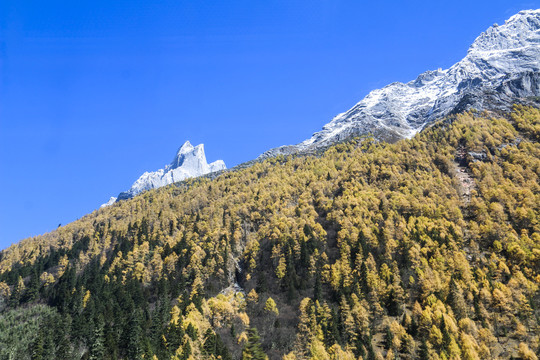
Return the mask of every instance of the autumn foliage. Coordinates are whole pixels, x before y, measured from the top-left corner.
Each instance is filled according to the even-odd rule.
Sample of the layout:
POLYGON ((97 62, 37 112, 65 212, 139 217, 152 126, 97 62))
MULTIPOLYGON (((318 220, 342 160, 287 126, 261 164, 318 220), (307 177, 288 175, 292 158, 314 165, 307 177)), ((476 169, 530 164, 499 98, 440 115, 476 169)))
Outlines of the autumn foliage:
MULTIPOLYGON (((30 348, 43 359, 69 353, 67 358, 144 359, 406 359, 454 359, 537 358, 539 350, 540 290, 540 110, 518 106, 506 117, 472 111, 444 119, 409 140, 388 144, 365 138, 339 144, 318 155, 274 158, 212 178, 199 178, 159 189, 96 211, 49 234, 24 240, 0 253, 0 327, 17 312, 36 306, 48 306, 39 323, 46 324, 15 351, 21 359, 30 358, 30 348), (69 320, 60 328, 51 331, 56 316, 69 320)), ((35 316, 21 315, 30 325, 36 327, 35 316)))

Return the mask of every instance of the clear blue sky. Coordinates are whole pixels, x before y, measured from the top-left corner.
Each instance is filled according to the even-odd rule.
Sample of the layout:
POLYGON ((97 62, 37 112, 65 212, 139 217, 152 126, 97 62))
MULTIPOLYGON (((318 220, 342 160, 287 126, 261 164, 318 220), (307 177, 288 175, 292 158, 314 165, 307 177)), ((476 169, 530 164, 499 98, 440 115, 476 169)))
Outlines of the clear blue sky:
POLYGON ((43 233, 77 219, 127 188, 145 171, 158 169, 171 161, 177 148, 186 140, 205 144, 208 161, 223 159, 229 167, 254 158, 269 148, 302 141, 318 130, 335 115, 348 109, 372 90, 394 81, 409 81, 425 70, 449 67, 464 56, 469 45, 484 30, 495 22, 501 23, 520 9, 540 8, 540 1, 331 1, 327 0, 285 1, 196 1, 192 0, 136 1, 44 1, 0 0, 0 250, 25 237, 43 233))

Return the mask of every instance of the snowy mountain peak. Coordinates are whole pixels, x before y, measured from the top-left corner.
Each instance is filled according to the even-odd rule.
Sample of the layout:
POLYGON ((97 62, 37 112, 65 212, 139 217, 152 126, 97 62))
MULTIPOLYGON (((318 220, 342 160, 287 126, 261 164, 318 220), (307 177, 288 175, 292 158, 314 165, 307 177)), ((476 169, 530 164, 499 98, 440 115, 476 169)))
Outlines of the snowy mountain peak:
POLYGON ((519 50, 525 47, 537 45, 540 41, 540 34, 538 31, 540 28, 540 9, 536 10, 524 10, 513 16, 505 22, 505 24, 500 26, 496 24, 489 28, 478 37, 469 48, 468 53, 482 52, 507 51, 519 50))
POLYGON ((176 158, 180 156, 193 150, 194 147, 193 146, 188 139, 178 150, 177 153, 176 158))
POLYGON ((377 140, 394 141, 413 136, 431 122, 449 114, 473 108, 480 109, 494 109, 508 110, 515 102, 526 103, 532 98, 540 95, 540 10, 526 10, 514 15, 502 25, 494 25, 481 34, 470 47, 465 57, 448 69, 444 70, 427 71, 408 83, 395 82, 383 88, 371 91, 365 98, 347 111, 336 116, 318 132, 300 144, 284 146, 270 150, 258 157, 263 158, 283 154, 313 151, 354 136, 372 134, 377 140))
POLYGON ((186 142, 178 151, 175 157, 171 163, 167 168, 170 169, 175 169, 181 167, 185 169, 189 169, 194 172, 205 172, 207 165, 204 149, 204 145, 202 144, 193 147, 189 141, 186 142))
MULTIPOLYGON (((225 163, 221 160, 208 164, 206 158, 203 144, 194 146, 187 140, 178 150, 176 155, 171 163, 164 168, 153 172, 146 172, 138 179, 134 183, 128 191, 120 193, 117 200, 122 200, 130 198, 144 191, 160 187, 189 178, 204 175, 209 173, 226 169, 225 163)), ((115 202, 117 198, 111 198, 107 203, 102 205, 102 207, 108 206, 115 202)))

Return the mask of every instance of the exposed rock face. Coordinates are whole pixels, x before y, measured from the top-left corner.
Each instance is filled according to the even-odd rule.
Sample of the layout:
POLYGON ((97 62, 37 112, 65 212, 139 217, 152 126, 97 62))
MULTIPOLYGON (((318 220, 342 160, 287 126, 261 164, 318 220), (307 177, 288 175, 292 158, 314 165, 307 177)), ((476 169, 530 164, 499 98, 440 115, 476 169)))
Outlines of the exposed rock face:
MULTIPOLYGON (((132 186, 128 191, 123 192, 118 195, 118 200, 128 199, 144 191, 160 187, 189 178, 204 175, 213 172, 226 169, 225 163, 221 160, 208 164, 205 155, 203 144, 192 146, 190 142, 186 141, 182 147, 178 151, 172 162, 164 168, 153 172, 145 172, 132 186)), ((111 198, 107 203, 102 205, 102 207, 110 205, 116 201, 116 198, 111 198)))
POLYGON ((299 144, 279 147, 265 152, 260 158, 315 150, 354 136, 371 134, 379 140, 394 141, 413 136, 431 122, 443 116, 472 108, 480 110, 508 110, 513 103, 527 101, 528 97, 540 96, 540 10, 526 10, 514 15, 501 26, 495 24, 479 36, 470 47, 465 58, 448 69, 424 72, 416 79, 405 84, 397 82, 371 92, 351 109, 337 116, 321 130, 308 139, 299 144))
POLYGON ((144 191, 160 187, 189 178, 203 175, 212 172, 225 169, 225 164, 222 160, 218 160, 212 163, 208 164, 206 160, 203 144, 193 146, 188 140, 178 151, 172 162, 163 169, 158 170, 154 172, 145 172, 132 186, 128 191, 119 194, 118 199, 120 200, 130 198, 144 191))

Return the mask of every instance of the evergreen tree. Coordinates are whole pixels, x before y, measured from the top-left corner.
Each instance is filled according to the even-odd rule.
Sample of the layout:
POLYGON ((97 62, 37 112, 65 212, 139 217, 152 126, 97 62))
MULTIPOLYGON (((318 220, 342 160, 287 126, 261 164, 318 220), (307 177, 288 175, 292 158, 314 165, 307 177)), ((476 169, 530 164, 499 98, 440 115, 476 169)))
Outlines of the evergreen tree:
POLYGON ((250 328, 248 331, 248 338, 246 343, 242 352, 242 360, 266 360, 268 359, 267 355, 263 352, 260 341, 260 337, 256 328, 250 328))
POLYGON ((61 332, 57 343, 57 349, 56 354, 58 359, 67 359, 71 358, 72 354, 71 353, 71 344, 69 336, 69 330, 64 331, 66 332, 61 332))
POLYGON ((194 341, 197 339, 198 335, 198 330, 194 327, 192 323, 190 322, 186 328, 186 334, 194 341))
POLYGON ((96 360, 102 359, 104 355, 105 349, 104 326, 104 321, 102 315, 99 315, 96 321, 94 326, 93 333, 90 345, 90 354, 89 359, 96 360))
POLYGON ((34 360, 40 360, 44 359, 44 347, 45 335, 41 326, 34 341, 31 345, 31 359, 34 360))
POLYGON ((37 271, 33 271, 27 288, 26 287, 26 292, 24 296, 24 301, 27 302, 31 302, 35 300, 38 296, 39 292, 40 280, 37 271))
POLYGON ((191 357, 190 356, 192 353, 191 345, 189 340, 186 340, 182 348, 182 355, 181 360, 187 360, 191 357))
POLYGON ((213 330, 209 328, 206 332, 205 334, 205 338, 203 346, 203 350, 205 354, 210 355, 215 355, 217 351, 216 336, 216 335, 213 330))
POLYGON ((19 304, 21 300, 22 294, 25 288, 24 282, 21 276, 18 276, 18 279, 11 294, 8 304, 9 307, 14 308, 19 305, 19 304))
POLYGON ((426 340, 424 338, 420 343, 420 345, 418 350, 418 354, 420 359, 429 359, 429 346, 426 340))
POLYGON ((139 308, 131 314, 128 322, 126 322, 126 326, 124 330, 126 342, 126 354, 127 358, 131 359, 136 360, 142 359, 142 343, 141 316, 141 312, 139 308))

